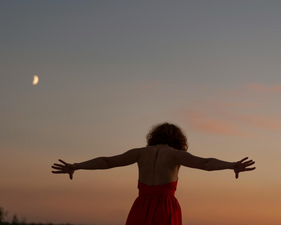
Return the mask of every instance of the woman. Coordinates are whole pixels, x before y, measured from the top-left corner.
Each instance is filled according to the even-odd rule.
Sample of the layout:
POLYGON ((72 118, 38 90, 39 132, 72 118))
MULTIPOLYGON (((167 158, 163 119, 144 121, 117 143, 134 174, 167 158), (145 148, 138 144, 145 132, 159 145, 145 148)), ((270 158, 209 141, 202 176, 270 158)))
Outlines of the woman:
POLYGON ((230 169, 234 170, 236 179, 239 173, 245 171, 250 171, 255 169, 254 167, 250 168, 255 162, 246 158, 234 163, 222 161, 214 158, 201 158, 193 155, 187 152, 188 147, 186 138, 180 128, 172 124, 165 123, 153 127, 147 136, 147 147, 132 149, 120 155, 109 157, 100 157, 80 163, 69 164, 62 160, 58 160, 63 164, 55 164, 51 167, 56 170, 51 172, 58 174, 67 173, 72 180, 75 170, 83 169, 87 170, 102 169, 108 169, 116 167, 131 165, 137 162, 139 170, 139 183, 138 181, 139 195, 131 209, 127 219, 126 225, 182 225, 181 209, 174 195, 176 189, 179 169, 181 165, 188 167, 210 171, 217 170, 230 169))

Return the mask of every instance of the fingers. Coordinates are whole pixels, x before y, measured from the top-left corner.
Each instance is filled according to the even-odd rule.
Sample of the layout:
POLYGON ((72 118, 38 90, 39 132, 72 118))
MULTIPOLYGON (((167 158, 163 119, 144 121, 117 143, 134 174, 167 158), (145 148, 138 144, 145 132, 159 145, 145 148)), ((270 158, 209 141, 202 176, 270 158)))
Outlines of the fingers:
POLYGON ((256 167, 251 167, 253 168, 247 168, 243 171, 251 171, 256 169, 256 167))
POLYGON ((67 164, 67 163, 60 159, 58 160, 65 165, 67 164))
POLYGON ((251 165, 255 164, 255 162, 251 160, 245 163, 245 167, 251 166, 251 165))
POLYGON ((59 171, 52 171, 52 173, 57 174, 63 174, 65 172, 59 171))
POLYGON ((252 167, 250 168, 248 167, 256 163, 254 162, 256 161, 251 160, 245 161, 249 158, 247 157, 244 158, 236 163, 234 166, 235 178, 238 179, 239 175, 240 172, 251 171, 256 169, 256 167, 252 167))
POLYGON ((55 163, 53 165, 61 167, 65 166, 60 164, 55 163))
POLYGON ((247 157, 243 158, 243 159, 239 161, 241 163, 249 158, 247 157))
POLYGON ((52 166, 53 169, 62 170, 62 167, 54 166, 52 166))
POLYGON ((60 162, 64 164, 65 165, 54 163, 52 167, 54 169, 61 170, 68 164, 62 160, 59 159, 60 162))
POLYGON ((66 165, 65 165, 54 163, 52 167, 54 169, 62 170, 66 165))
POLYGON ((239 161, 238 161, 240 165, 241 165, 245 167, 251 166, 251 165, 255 164, 255 161, 252 160, 244 161, 248 159, 248 157, 247 157, 243 159, 239 161))
POLYGON ((254 164, 256 163, 252 160, 248 160, 250 161, 247 161, 242 164, 243 168, 243 169, 240 170, 243 171, 248 171, 248 169, 253 170, 252 168, 246 168, 254 164))

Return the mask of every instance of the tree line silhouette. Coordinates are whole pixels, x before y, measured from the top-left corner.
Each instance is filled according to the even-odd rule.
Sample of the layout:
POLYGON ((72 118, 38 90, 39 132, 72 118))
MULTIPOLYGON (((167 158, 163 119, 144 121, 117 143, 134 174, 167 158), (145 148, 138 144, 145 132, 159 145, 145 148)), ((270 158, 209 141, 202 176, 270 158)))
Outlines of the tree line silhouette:
MULTIPOLYGON (((8 221, 8 211, 4 209, 4 208, 0 206, 0 225, 55 225, 51 223, 28 223, 24 220, 19 220, 16 214, 14 214, 11 220, 12 221, 8 221)), ((60 224, 63 225, 72 225, 67 223, 68 224, 60 224)))

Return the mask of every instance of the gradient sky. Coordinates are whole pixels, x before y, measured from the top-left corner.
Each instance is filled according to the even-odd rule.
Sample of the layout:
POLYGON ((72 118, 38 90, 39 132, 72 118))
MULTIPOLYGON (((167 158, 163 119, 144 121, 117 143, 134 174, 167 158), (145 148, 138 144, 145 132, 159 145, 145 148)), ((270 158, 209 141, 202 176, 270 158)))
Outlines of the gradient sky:
POLYGON ((145 137, 151 126, 165 121, 177 124, 184 130, 188 137, 190 153, 203 157, 214 157, 229 161, 236 161, 248 156, 256 161, 257 170, 243 174, 236 180, 232 171, 208 172, 185 168, 181 168, 176 196, 182 208, 184 225, 281 225, 281 182, 280 178, 281 112, 281 1, 267 0, 219 1, 215 0, 173 1, 103 1, 43 0, 29 1, 1 0, 0 5, 0 102, 1 106, 0 115, 0 206, 22 219, 32 222, 72 223, 94 225, 124 225, 130 207, 137 196, 137 165, 103 171, 78 171, 71 182, 66 175, 55 175, 51 173, 51 166, 59 158, 71 163, 84 161, 101 155, 108 156, 121 153, 132 148, 146 146, 145 137), (39 84, 32 85, 33 75, 39 75, 39 84))

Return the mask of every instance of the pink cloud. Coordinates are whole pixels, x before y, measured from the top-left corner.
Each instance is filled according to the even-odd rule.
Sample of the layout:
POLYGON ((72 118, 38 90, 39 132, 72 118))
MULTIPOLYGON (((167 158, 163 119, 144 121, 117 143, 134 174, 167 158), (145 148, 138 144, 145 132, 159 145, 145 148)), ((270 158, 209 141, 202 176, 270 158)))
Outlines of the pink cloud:
POLYGON ((220 108, 225 109, 229 109, 242 108, 240 107, 246 108, 250 108, 259 106, 260 108, 261 104, 261 103, 249 101, 238 101, 240 102, 234 101, 216 101, 211 100, 207 101, 202 101, 202 105, 207 108, 210 109, 218 110, 220 108))
POLYGON ((281 122, 278 117, 270 116, 262 116, 251 114, 240 114, 229 111, 224 108, 213 108, 209 107, 208 110, 209 113, 206 113, 201 110, 190 110, 184 111, 184 118, 190 128, 200 132, 208 133, 213 134, 225 135, 245 137, 252 137, 255 135, 243 131, 246 129, 257 129, 254 131, 271 131, 281 129, 281 122))
POLYGON ((251 136, 251 135, 241 131, 238 128, 235 124, 223 119, 216 119, 203 113, 199 111, 186 111, 185 114, 185 118, 190 128, 198 131, 207 133, 218 134, 236 136, 247 136, 247 137, 251 136))
POLYGON ((183 111, 184 119, 190 128, 200 132, 214 134, 235 136, 252 137, 257 135, 261 132, 270 132, 278 130, 281 130, 281 117, 274 111, 270 112, 267 107, 267 103, 263 101, 252 101, 244 94, 249 94, 249 91, 256 93, 267 94, 281 94, 281 85, 267 85, 259 83, 250 83, 252 84, 245 85, 243 89, 236 93, 235 98, 230 95, 231 90, 222 92, 223 99, 227 99, 229 101, 222 100, 219 98, 215 98, 207 95, 205 99, 194 102, 191 105, 195 107, 191 110, 183 111), (237 99, 238 95, 242 97, 238 101, 237 99))
POLYGON ((252 83, 247 85, 246 84, 246 88, 252 91, 253 91, 261 93, 277 94, 281 93, 281 85, 277 85, 269 86, 262 84, 256 83, 252 83))
POLYGON ((255 115, 245 115, 231 114, 227 113, 229 114, 227 115, 229 119, 233 119, 246 125, 253 127, 270 130, 280 129, 281 127, 281 122, 271 116, 263 117, 255 115))

